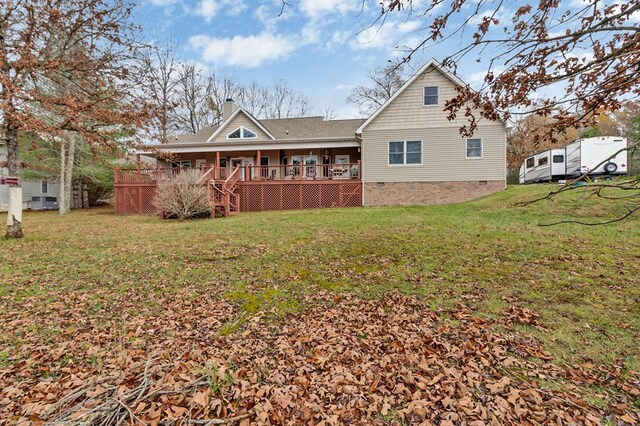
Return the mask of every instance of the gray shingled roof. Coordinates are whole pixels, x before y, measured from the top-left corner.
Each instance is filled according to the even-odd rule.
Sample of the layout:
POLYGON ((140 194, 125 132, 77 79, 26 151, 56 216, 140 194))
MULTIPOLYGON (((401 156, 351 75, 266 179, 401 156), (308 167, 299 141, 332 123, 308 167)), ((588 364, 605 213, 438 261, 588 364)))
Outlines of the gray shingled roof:
MULTIPOLYGON (((335 120, 325 121, 321 116, 316 117, 289 118, 283 119, 264 119, 259 121, 275 138, 280 140, 289 139, 314 139, 337 138, 355 138, 355 130, 366 120, 362 119, 355 119, 335 120)), ((204 143, 218 128, 218 126, 209 126, 201 129, 195 134, 180 135, 175 138, 170 140, 169 143, 204 143)))
POLYGON ((355 130, 366 120, 362 119, 332 120, 326 121, 321 117, 304 117, 302 118, 276 119, 270 119, 260 120, 264 127, 277 139, 295 139, 318 138, 329 138, 348 137, 355 138, 355 130))
POLYGON ((169 139, 168 143, 194 143, 205 142, 211 134, 212 134, 217 130, 218 126, 205 126, 198 131, 194 134, 190 134, 178 135, 173 138, 169 139))

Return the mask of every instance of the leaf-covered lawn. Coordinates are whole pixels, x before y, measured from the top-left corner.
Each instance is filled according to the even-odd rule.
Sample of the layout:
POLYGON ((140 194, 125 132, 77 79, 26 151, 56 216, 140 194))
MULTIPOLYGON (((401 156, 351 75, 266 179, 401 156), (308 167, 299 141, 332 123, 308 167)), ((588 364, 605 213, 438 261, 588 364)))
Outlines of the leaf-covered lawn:
POLYGON ((234 422, 365 424, 478 421, 519 422, 636 422, 640 408, 640 218, 601 227, 566 225, 547 228, 536 225, 579 214, 598 221, 624 211, 574 194, 561 202, 514 208, 512 203, 543 194, 549 186, 510 187, 507 192, 473 202, 453 206, 377 208, 254 213, 221 220, 163 221, 154 217, 116 217, 109 208, 75 212, 62 218, 55 213, 25 214, 25 240, 0 242, 0 419, 10 425, 22 418, 36 421, 78 417, 80 421, 169 422, 171 418, 227 418, 234 422))

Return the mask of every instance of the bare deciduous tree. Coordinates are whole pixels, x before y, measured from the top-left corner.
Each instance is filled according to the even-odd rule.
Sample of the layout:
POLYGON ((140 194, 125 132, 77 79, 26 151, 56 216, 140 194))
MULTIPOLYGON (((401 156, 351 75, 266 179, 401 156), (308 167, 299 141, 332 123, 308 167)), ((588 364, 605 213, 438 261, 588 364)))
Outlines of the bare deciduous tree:
POLYGON ((324 121, 328 121, 333 120, 337 117, 335 110, 329 105, 325 105, 322 109, 321 112, 321 116, 322 116, 324 121))
POLYGON ((213 112, 213 125, 219 125, 223 119, 222 112, 222 104, 228 99, 241 100, 245 91, 242 87, 237 84, 230 78, 213 73, 211 73, 209 77, 210 83, 209 87, 211 92, 208 95, 211 108, 213 112))
POLYGON ((390 64, 384 67, 377 68, 368 75, 369 84, 356 86, 348 98, 347 101, 358 106, 361 116, 369 116, 379 108, 397 92, 405 82, 405 80, 402 75, 403 68, 403 64, 390 64))
POLYGON ((145 52, 140 63, 140 71, 144 79, 144 90, 157 106, 157 114, 154 118, 154 126, 158 131, 158 138, 161 143, 167 143, 169 135, 175 126, 173 122, 174 111, 176 107, 176 97, 177 87, 180 81, 177 77, 180 70, 180 62, 176 59, 174 51, 175 42, 171 40, 162 45, 158 44, 153 45, 150 49, 145 52))
POLYGON ((300 117, 305 115, 309 106, 309 101, 304 95, 287 85, 284 81, 274 82, 267 90, 267 104, 265 110, 265 114, 264 118, 269 118, 273 119, 282 118, 300 117))
POLYGON ((210 78, 202 73, 195 65, 185 64, 180 67, 177 79, 177 93, 175 115, 176 128, 181 131, 191 133, 195 133, 203 127, 212 124, 214 120, 214 112, 210 98, 210 94, 212 90, 210 78))
POLYGON ((268 91, 256 81, 253 81, 243 89, 239 102, 249 113, 256 117, 261 117, 265 116, 265 112, 268 104, 268 91))

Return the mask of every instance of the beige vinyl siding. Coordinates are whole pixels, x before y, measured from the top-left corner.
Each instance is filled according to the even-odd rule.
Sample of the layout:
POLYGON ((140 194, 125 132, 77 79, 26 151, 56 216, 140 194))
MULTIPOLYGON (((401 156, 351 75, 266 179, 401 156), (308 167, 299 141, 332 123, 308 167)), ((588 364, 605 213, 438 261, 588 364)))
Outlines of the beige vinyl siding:
POLYGON ((429 68, 419 76, 383 110, 379 114, 364 130, 401 129, 423 127, 461 127, 466 121, 463 111, 453 122, 447 119, 448 113, 444 109, 446 100, 454 98, 457 94, 454 83, 437 69, 429 68), (438 105, 423 106, 425 86, 438 86, 438 105))
POLYGON ((237 116, 221 130, 220 134, 212 141, 215 143, 221 143, 228 142, 227 135, 231 133, 242 126, 257 134, 257 139, 234 139, 234 141, 242 140, 271 141, 272 139, 263 131, 247 116, 243 112, 239 112, 237 116))
POLYGON ((483 138, 483 158, 466 159, 466 139, 459 134, 459 128, 454 126, 405 129, 371 130, 368 126, 363 133, 362 162, 364 182, 408 182, 494 180, 504 180, 506 159, 506 134, 504 125, 500 122, 479 126, 473 138, 483 138), (388 142, 393 141, 422 141, 422 165, 388 165, 388 142))

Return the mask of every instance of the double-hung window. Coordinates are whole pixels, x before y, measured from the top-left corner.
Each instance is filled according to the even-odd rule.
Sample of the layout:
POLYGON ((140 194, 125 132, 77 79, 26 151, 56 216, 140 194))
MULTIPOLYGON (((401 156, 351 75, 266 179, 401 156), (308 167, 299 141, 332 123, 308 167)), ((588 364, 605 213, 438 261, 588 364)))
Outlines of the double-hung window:
POLYGON ((483 154, 483 147, 482 138, 470 138, 466 140, 466 159, 475 158, 482 158, 483 154))
POLYGON ((438 105, 438 86, 426 86, 428 87, 424 87, 424 101, 423 105, 426 106, 433 106, 438 105))
POLYGON ((422 164, 422 141, 393 141, 389 143, 388 150, 389 154, 388 163, 390 165, 417 165, 422 164))

